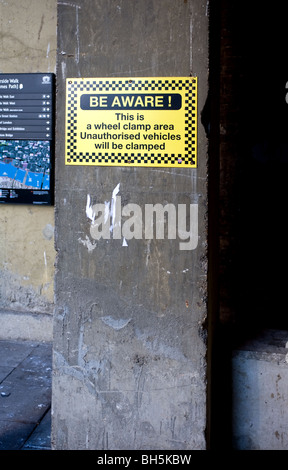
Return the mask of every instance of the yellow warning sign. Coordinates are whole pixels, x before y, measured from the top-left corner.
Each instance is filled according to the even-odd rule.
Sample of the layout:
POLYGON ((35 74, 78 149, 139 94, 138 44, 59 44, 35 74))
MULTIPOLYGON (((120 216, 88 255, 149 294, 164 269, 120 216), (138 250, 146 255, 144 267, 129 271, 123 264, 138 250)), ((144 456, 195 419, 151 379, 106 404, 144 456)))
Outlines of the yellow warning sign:
POLYGON ((197 77, 159 77, 145 78, 68 78, 66 82, 66 157, 65 161, 67 165, 87 165, 160 167, 181 167, 197 168, 197 77))

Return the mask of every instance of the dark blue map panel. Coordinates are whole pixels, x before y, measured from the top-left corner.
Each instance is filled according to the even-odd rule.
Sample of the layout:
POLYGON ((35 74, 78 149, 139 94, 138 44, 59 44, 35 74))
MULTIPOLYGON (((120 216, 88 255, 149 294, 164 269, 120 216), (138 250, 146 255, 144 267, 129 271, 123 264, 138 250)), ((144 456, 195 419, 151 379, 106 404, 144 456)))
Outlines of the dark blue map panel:
POLYGON ((53 204, 53 171, 54 149, 54 74, 33 73, 31 74, 0 74, 0 203, 44 204, 49 205, 53 204))

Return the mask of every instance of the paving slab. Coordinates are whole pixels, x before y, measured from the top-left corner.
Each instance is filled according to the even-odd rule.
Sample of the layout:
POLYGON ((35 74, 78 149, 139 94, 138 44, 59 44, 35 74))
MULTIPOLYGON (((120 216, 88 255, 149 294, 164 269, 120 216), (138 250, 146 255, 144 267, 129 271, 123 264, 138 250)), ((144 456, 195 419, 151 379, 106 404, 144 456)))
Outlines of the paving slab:
POLYGON ((15 367, 4 366, 0 366, 0 383, 11 373, 14 368, 15 367))
POLYGON ((24 450, 51 450, 51 408, 45 415, 37 427, 33 431, 33 432, 22 448, 24 450))
POLYGON ((50 421, 51 393, 52 358, 52 345, 48 343, 36 343, 16 341, 0 341, 0 450, 41 449, 50 449, 50 435, 51 425, 50 421))
POLYGON ((16 367, 31 353, 33 349, 37 348, 38 344, 33 342, 23 341, 0 340, 0 366, 16 367))
POLYGON ((18 421, 4 420, 0 420, 0 450, 20 450, 25 443, 28 437, 33 431, 35 427, 35 423, 23 423, 18 421))

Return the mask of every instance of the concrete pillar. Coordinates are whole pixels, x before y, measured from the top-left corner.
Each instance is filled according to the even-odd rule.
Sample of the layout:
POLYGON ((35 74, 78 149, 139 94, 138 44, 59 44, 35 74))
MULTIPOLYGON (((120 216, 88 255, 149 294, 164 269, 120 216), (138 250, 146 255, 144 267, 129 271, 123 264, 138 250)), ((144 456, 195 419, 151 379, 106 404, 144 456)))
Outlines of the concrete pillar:
POLYGON ((207 309, 207 138, 200 116, 208 95, 208 3, 203 0, 174 1, 170 0, 74 0, 73 3, 58 1, 58 55, 57 94, 55 234, 57 256, 55 280, 54 361, 52 408, 52 445, 54 449, 206 449, 207 396, 207 333, 206 329, 207 309), (187 77, 191 75, 198 77, 198 168, 183 168, 65 165, 65 78, 94 77, 187 77), (116 189, 121 197, 121 205, 136 204, 144 210, 145 204, 173 204, 177 209, 181 203, 188 209, 192 204, 198 206, 197 248, 180 250, 179 239, 134 238, 125 243, 121 240, 111 238, 95 240, 91 235, 89 209, 93 204, 111 202, 116 189))

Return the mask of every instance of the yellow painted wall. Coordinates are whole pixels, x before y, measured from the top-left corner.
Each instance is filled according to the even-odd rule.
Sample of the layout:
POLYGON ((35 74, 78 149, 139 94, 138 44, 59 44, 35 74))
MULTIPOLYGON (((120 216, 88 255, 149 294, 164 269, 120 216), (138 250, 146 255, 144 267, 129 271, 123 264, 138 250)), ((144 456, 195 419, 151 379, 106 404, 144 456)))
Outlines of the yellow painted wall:
MULTIPOLYGON (((54 208, 43 206, 0 204, 0 309, 8 311, 34 312, 53 314, 54 290, 53 285, 55 256, 54 243, 54 208)), ((0 0, 0 73, 56 73, 56 56, 57 0, 0 0)))

